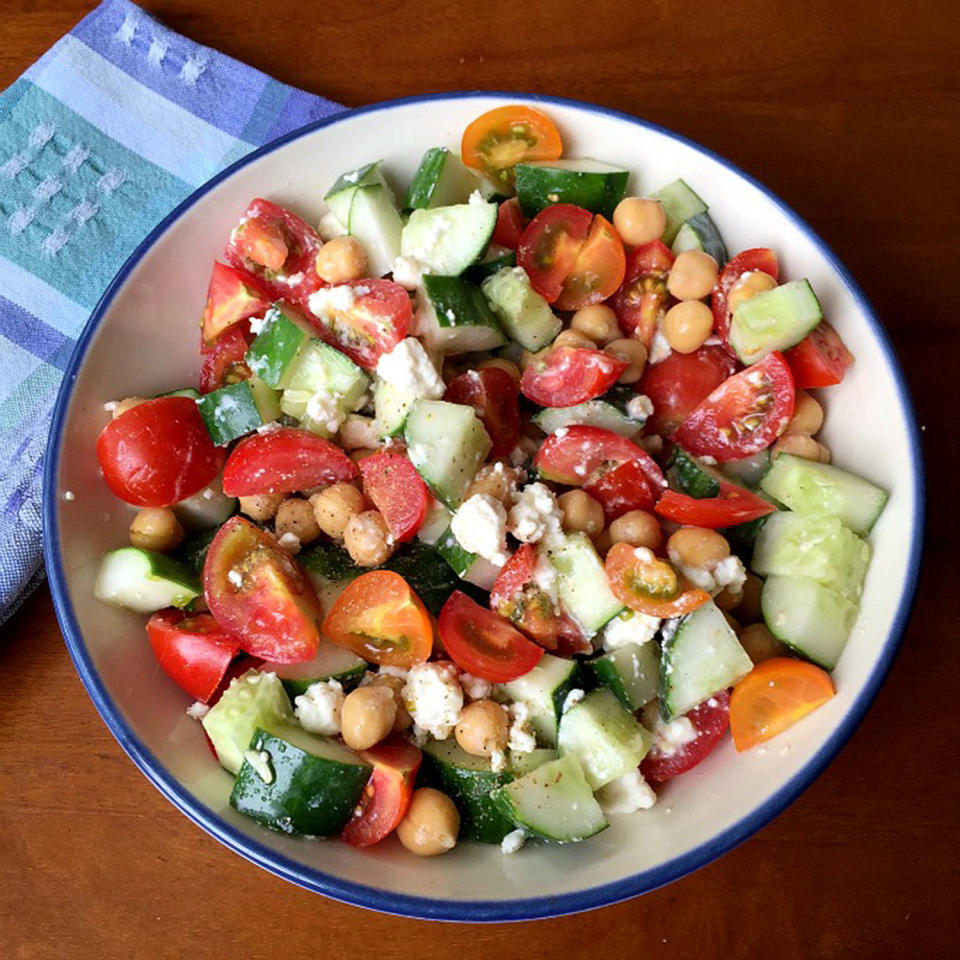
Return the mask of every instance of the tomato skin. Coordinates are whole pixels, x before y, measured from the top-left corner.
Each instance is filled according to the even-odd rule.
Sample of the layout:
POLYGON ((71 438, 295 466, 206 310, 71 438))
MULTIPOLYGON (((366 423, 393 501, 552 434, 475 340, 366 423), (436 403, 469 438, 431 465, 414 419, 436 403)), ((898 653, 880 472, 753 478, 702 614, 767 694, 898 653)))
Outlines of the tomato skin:
POLYGON ((374 766, 371 777, 364 789, 360 804, 341 834, 342 839, 353 846, 363 848, 376 844, 387 837, 405 816, 410 804, 417 774, 422 762, 422 752, 406 739, 393 736, 360 754, 361 758, 374 766))
POLYGON ((576 347, 556 346, 537 354, 524 371, 520 383, 520 390, 526 398, 541 406, 568 407, 599 396, 615 384, 627 366, 626 362, 603 351, 576 347))
POLYGON ((661 241, 657 240, 635 248, 627 255, 622 283, 610 299, 610 303, 626 336, 636 338, 649 347, 659 322, 663 318, 668 297, 666 285, 668 273, 675 259, 673 253, 661 241))
POLYGON ((218 475, 225 459, 225 452, 212 443, 193 400, 188 397, 167 397, 150 400, 128 410, 105 426, 97 439, 97 456, 107 484, 111 491, 125 502, 144 507, 170 506, 198 492, 218 475))
POLYGON ((410 298, 406 290, 398 284, 384 279, 363 279, 330 287, 330 299, 325 301, 318 314, 307 306, 307 315, 315 329, 326 342, 340 350, 361 367, 368 370, 374 370, 381 355, 390 351, 407 335, 413 316, 410 298), (337 292, 346 289, 352 290, 352 305, 344 308, 337 301, 337 292))
POLYGON ((783 432, 793 414, 795 399, 795 389, 792 374, 782 354, 775 351, 756 364, 728 378, 691 412, 674 433, 674 440, 695 456, 710 456, 721 462, 741 458, 765 449, 783 432))
POLYGON ((623 462, 606 471, 599 471, 584 484, 583 490, 600 503, 603 508, 606 524, 628 512, 636 509, 648 511, 652 510, 657 499, 639 461, 635 459, 623 462))
POLYGON ((735 355, 729 344, 729 331, 731 320, 731 314, 727 306, 730 290, 744 273, 759 271, 766 273, 777 281, 779 277, 779 266, 775 252, 768 248, 753 248, 740 252, 724 266, 718 278, 717 284, 711 296, 711 307, 714 317, 714 331, 728 352, 735 355))
POLYGON ((233 659, 240 650, 239 641, 224 632, 211 614, 203 613, 187 618, 182 610, 163 610, 153 614, 146 623, 147 636, 161 669, 176 683, 196 700, 207 702, 217 690, 233 659))
POLYGON ((208 550, 203 571, 204 596, 211 613, 223 628, 237 638, 243 650, 262 659, 280 663, 297 662, 310 659, 316 652, 320 637, 318 627, 322 614, 320 603, 310 580, 286 552, 278 546, 274 538, 243 517, 235 515, 219 529, 208 550))
POLYGON ((657 514, 680 524, 715 529, 720 529, 745 523, 776 511, 776 506, 735 484, 720 482, 720 496, 713 498, 696 499, 672 490, 665 491, 656 504, 655 510, 657 514))
POLYGON ((681 746, 671 754, 663 754, 655 748, 648 753, 640 765, 641 772, 645 779, 656 782, 663 782, 685 773, 700 764, 720 743, 729 726, 730 695, 727 690, 722 690, 684 715, 688 718, 697 732, 697 739, 681 746))
POLYGON ((494 683, 508 682, 529 672, 540 660, 544 652, 543 648, 529 640, 500 615, 481 606, 460 590, 453 592, 440 612, 438 626, 441 642, 448 655, 461 670, 494 683))
POLYGON ((323 484, 348 481, 358 477, 358 467, 339 447, 309 431, 295 428, 282 428, 268 433, 253 435, 242 440, 232 449, 223 471, 223 490, 226 495, 235 497, 269 493, 290 493, 323 484))
POLYGON ((517 252, 517 262, 528 274, 532 287, 551 304, 561 295, 564 283, 573 271, 582 247, 590 231, 593 214, 577 205, 559 203, 548 207, 538 213, 525 228, 517 252))
POLYGON ((621 285, 625 274, 626 259, 622 241, 612 225, 603 216, 596 214, 571 272, 564 280, 562 288, 554 304, 560 310, 574 311, 589 305, 599 303, 614 294, 621 285))
POLYGON ((562 142, 554 122, 540 111, 523 105, 507 105, 486 112, 471 122, 464 131, 461 143, 461 158, 467 166, 484 171, 500 182, 507 184, 513 181, 512 168, 519 162, 555 160, 562 155, 562 142))
POLYGON ((645 425, 645 433, 669 437, 686 417, 715 389, 736 371, 738 362, 719 345, 704 346, 689 354, 672 353, 659 363, 647 366, 637 388, 638 392, 647 395, 653 404, 655 410, 645 425))
POLYGON ((201 349, 200 393, 206 394, 231 383, 235 383, 249 378, 252 374, 244 358, 253 340, 248 322, 241 322, 228 329, 211 345, 202 344, 201 349))
POLYGON ((842 381, 848 367, 854 362, 854 357, 832 326, 825 321, 821 321, 815 329, 800 343, 786 351, 784 355, 792 371, 796 388, 804 389, 836 385, 842 381))
POLYGON ((365 494, 384 517, 391 534, 396 542, 405 542, 411 539, 421 527, 426 515, 429 499, 427 488, 419 474, 406 456, 388 453, 377 453, 363 459, 359 465, 365 494))
POLYGON ((450 382, 443 397, 445 401, 473 406, 476 411, 493 443, 489 456, 493 460, 507 458, 517 444, 522 430, 516 380, 503 370, 496 367, 463 373, 450 382))
POLYGON ((263 292, 250 276, 235 268, 219 262, 214 262, 202 322, 202 331, 205 344, 210 345, 222 334, 233 326, 253 317, 262 315, 270 305, 263 292))
POLYGON ((618 599, 632 610, 660 618, 672 618, 692 612, 710 600, 710 595, 703 590, 691 588, 669 561, 654 556, 650 550, 635 548, 626 543, 617 542, 608 551, 604 564, 611 590, 618 599))
POLYGON ((497 222, 491 242, 515 251, 520 244, 526 224, 526 220, 516 197, 512 197, 499 204, 497 222))
POLYGON ((631 460, 638 460, 645 476, 652 486, 658 489, 666 485, 662 473, 646 452, 628 439, 612 431, 603 428, 581 425, 574 425, 549 435, 534 457, 533 465, 544 479, 572 486, 582 486, 591 480, 605 464, 616 464, 631 460))

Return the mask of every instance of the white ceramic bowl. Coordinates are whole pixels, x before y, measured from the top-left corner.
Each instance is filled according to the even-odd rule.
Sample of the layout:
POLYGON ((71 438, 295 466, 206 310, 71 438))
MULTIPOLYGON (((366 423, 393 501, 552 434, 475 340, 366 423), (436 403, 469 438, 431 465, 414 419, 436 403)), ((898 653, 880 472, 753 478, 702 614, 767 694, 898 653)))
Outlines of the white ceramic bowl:
POLYGON ((81 679, 108 726, 147 778, 190 818, 241 855, 295 883, 354 904, 410 916, 475 921, 537 918, 592 908, 642 893, 702 866, 757 831, 801 792, 835 755, 862 717, 891 663, 912 603, 921 550, 922 472, 917 431, 905 382, 886 335, 847 271, 801 219, 755 181, 695 144, 631 117, 581 103, 511 94, 474 93, 413 98, 354 110, 305 128, 247 156, 192 195, 145 240, 107 290, 79 342, 59 397, 45 466, 46 564, 58 615, 81 679), (696 772, 667 785, 653 811, 614 819, 611 828, 585 843, 561 847, 533 844, 508 857, 497 848, 465 843, 440 859, 412 858, 392 839, 364 853, 340 842, 308 842, 269 832, 228 807, 230 777, 213 762, 198 724, 184 714, 189 698, 159 672, 143 633, 143 618, 95 602, 91 589, 101 552, 125 542, 131 511, 109 493, 99 474, 94 442, 106 419, 103 402, 129 395, 149 395, 196 382, 198 325, 211 265, 250 198, 262 194, 316 221, 325 187, 342 171, 379 156, 398 185, 407 182, 425 148, 442 143, 456 149, 465 124, 490 107, 521 100, 541 106, 558 123, 568 156, 593 156, 633 170, 632 193, 647 191, 682 176, 706 199, 731 251, 767 244, 777 250, 786 278, 809 277, 826 312, 857 358, 842 385, 827 392, 824 438, 838 464, 869 477, 892 493, 871 538, 874 550, 859 620, 835 673, 837 697, 760 751, 737 755, 728 739, 696 772))

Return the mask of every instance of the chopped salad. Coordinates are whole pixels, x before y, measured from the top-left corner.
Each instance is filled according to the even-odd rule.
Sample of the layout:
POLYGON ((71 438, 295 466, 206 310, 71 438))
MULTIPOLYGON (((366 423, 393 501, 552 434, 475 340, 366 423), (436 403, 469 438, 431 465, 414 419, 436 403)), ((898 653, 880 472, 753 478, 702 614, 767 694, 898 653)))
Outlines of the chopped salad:
POLYGON ((871 554, 867 536, 884 507, 886 492, 835 465, 821 439, 823 389, 840 382, 854 358, 828 322, 807 279, 782 277, 774 249, 752 248, 730 256, 705 201, 681 179, 644 195, 630 189, 635 173, 600 160, 563 158, 561 133, 542 112, 514 104, 488 112, 469 124, 458 152, 442 145, 428 149, 404 195, 394 191, 389 162, 372 161, 341 175, 324 196, 328 211, 316 227, 266 199, 255 198, 240 218, 213 270, 201 319, 199 387, 111 402, 96 452, 109 490, 135 508, 128 544, 105 554, 95 587, 99 599, 147 615, 146 637, 164 673, 185 691, 221 765, 233 776, 231 805, 271 829, 367 847, 393 834, 413 853, 435 856, 468 839, 517 851, 526 839, 578 842, 655 803, 663 784, 702 763, 730 732, 737 752, 755 749, 834 696, 833 670, 854 623, 871 554))

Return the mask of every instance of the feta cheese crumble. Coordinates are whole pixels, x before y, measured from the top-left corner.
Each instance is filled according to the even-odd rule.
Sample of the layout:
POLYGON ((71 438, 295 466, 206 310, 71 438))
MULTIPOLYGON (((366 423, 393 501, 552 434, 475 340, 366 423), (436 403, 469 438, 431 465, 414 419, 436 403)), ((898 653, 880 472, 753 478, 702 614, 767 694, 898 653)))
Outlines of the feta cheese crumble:
POLYGON ((668 547, 668 555, 670 560, 685 577, 696 587, 714 595, 729 587, 733 594, 741 590, 746 578, 746 571, 741 560, 736 555, 729 555, 708 567, 700 567, 683 564, 675 550, 668 547))
POLYGON ((308 418, 321 425, 331 434, 335 434, 346 418, 346 413, 340 408, 338 398, 324 389, 319 389, 308 398, 305 413, 308 418))
POLYGON ((635 769, 605 785, 597 792, 596 797, 604 812, 609 815, 628 814, 653 807, 657 798, 656 794, 643 777, 639 769, 635 769))
POLYGON ((654 410, 653 404, 649 397, 643 394, 637 394, 628 401, 626 405, 626 413, 631 418, 643 422, 653 414, 654 410))
POLYGON ((534 543, 544 540, 554 542, 561 536, 563 516, 554 493, 542 483, 536 482, 528 485, 521 490, 509 513, 508 528, 515 538, 525 543, 534 543))
POLYGON ((301 547, 301 542, 298 536, 289 531, 283 533, 277 540, 278 545, 289 552, 294 554, 298 553, 301 547))
POLYGON ((63 499, 66 501, 72 501, 76 498, 74 492, 70 490, 66 490, 63 495, 63 499))
POLYGON ((393 348, 390 352, 382 355, 377 363, 376 372, 380 378, 408 395, 430 399, 440 399, 445 391, 445 384, 420 341, 414 337, 407 337, 393 348))
POLYGON ((536 749, 536 739, 529 720, 529 708, 525 703, 519 701, 509 705, 508 710, 512 721, 509 733, 508 746, 509 750, 521 753, 529 753, 536 749))
POLYGON ((682 716, 668 722, 664 721, 657 710, 652 731, 654 739, 650 749, 663 757, 670 757, 677 753, 681 748, 697 739, 698 732, 688 717, 682 716))
POLYGON ((347 230, 333 212, 329 212, 320 219, 318 226, 318 231, 323 239, 327 241, 336 237, 347 235, 347 230))
POLYGON ((563 702, 561 710, 561 715, 565 714, 578 703, 583 700, 585 693, 583 689, 574 688, 569 691, 563 702))
POLYGON ((655 635, 661 624, 661 619, 637 612, 627 611, 610 620, 602 631, 602 646, 605 651, 610 652, 631 644, 643 644, 651 640, 655 635))
POLYGON ((185 711, 187 715, 193 719, 202 720, 211 709, 209 705, 200 701, 195 701, 185 711))
POLYGON ((250 320, 250 332, 255 336, 260 334, 264 328, 267 322, 267 318, 266 315, 262 317, 255 317, 250 320))
POLYGON ((452 665, 428 662, 415 665, 408 673, 402 693, 404 704, 414 723, 414 734, 421 738, 428 734, 439 740, 447 739, 458 721, 463 707, 463 692, 457 680, 456 669, 452 665))
POLYGON ((320 288, 308 297, 308 307, 320 320, 334 321, 336 313, 349 311, 354 305, 356 301, 356 296, 354 290, 350 284, 342 284, 320 288))
POLYGON ((648 361, 650 365, 656 364, 667 358, 672 351, 670 345, 659 326, 658 327, 651 342, 651 347, 648 361))
POLYGON ((468 673, 461 673, 459 677, 460 684, 468 698, 472 700, 476 700, 489 698, 493 688, 491 683, 485 679, 479 678, 468 673))
POLYGON ((399 256, 394 259, 392 266, 392 274, 394 282, 408 290, 415 290, 421 282, 424 268, 423 264, 414 257, 404 256, 399 256))
POLYGON ((341 731, 341 711, 345 695, 341 683, 332 679, 311 684, 304 693, 295 698, 295 714, 302 727, 311 733, 327 736, 338 736, 341 731))
POLYGON ((459 507, 452 517, 450 528, 454 536, 463 549, 482 557, 497 566, 502 566, 510 558, 506 548, 507 514, 502 503, 490 494, 474 494, 459 507))
POLYGON ((517 829, 507 834, 501 842, 501 852, 505 855, 509 855, 515 853, 521 849, 527 838, 526 832, 522 829, 517 829))

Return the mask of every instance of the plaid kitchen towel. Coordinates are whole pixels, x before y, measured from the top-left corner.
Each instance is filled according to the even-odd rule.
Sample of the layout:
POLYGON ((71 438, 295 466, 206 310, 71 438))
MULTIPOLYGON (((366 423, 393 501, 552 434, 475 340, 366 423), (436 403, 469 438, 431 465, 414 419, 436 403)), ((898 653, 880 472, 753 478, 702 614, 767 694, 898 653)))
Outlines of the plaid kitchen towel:
POLYGON ((0 623, 41 579, 41 462, 50 424, 51 409, 72 348, 100 294, 137 244, 174 206, 221 169, 257 147, 297 127, 340 110, 341 106, 274 81, 260 72, 170 31, 128 0, 105 0, 0 96, 0 623))

